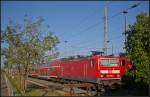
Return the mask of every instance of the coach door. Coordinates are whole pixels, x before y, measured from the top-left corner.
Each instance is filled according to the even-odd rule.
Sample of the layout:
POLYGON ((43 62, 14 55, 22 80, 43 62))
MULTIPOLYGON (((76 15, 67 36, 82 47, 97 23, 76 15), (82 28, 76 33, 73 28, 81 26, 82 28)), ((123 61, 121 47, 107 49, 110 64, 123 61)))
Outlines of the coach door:
POLYGON ((83 71, 84 75, 84 80, 87 80, 87 64, 88 63, 84 64, 83 68, 84 66, 84 73, 83 71))

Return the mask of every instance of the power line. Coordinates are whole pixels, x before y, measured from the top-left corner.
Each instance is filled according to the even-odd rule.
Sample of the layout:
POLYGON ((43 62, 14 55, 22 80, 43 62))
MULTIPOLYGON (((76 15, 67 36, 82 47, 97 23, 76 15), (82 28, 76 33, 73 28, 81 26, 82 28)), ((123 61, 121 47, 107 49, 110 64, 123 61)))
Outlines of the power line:
MULTIPOLYGON (((67 51, 61 53, 66 53, 64 54, 69 53, 71 53, 67 56, 71 56, 72 51, 73 51, 77 53, 78 51, 81 53, 85 52, 89 52, 93 50, 97 50, 95 49, 100 50, 102 48, 100 47, 96 47, 98 48, 92 47, 83 47, 81 48, 82 47, 74 49, 67 51), (79 50, 79 49, 80 49, 81 50, 79 50), (88 49, 88 50, 87 51, 87 49, 88 49), (81 51, 82 50, 84 51, 81 51)), ((116 38, 119 39, 121 37, 119 36, 116 38)), ((110 49, 109 47, 108 49, 110 49)), ((76 54, 76 55, 77 55, 78 54, 76 54)))
MULTIPOLYGON (((100 40, 92 42, 89 43, 88 41, 88 44, 85 45, 85 42, 83 46, 82 42, 80 42, 77 44, 75 45, 80 45, 81 43, 81 46, 76 46, 79 47, 75 49, 79 49, 83 48, 81 49, 86 48, 88 48, 85 46, 91 46, 92 43, 92 45, 96 44, 97 42, 101 42, 103 40, 98 41, 100 40), (93 43, 94 43, 95 44, 93 44, 93 43)), ((115 40, 121 38, 122 35, 120 35, 118 36, 116 38, 116 36, 112 38, 110 38, 110 41, 115 40)), ((122 26, 121 26, 117 28, 112 30, 111 32, 115 32, 117 30, 122 28, 122 26)), ((74 48, 73 50, 76 51, 74 48)))
MULTIPOLYGON (((80 28, 81 28, 81 24, 85 21, 89 20, 87 19, 89 18, 94 15, 92 14, 100 10, 98 9, 96 9, 93 13, 85 18, 78 23, 80 24, 76 26, 80 28)), ((79 33, 87 30, 91 28, 90 27, 84 30, 79 32, 79 33)), ((91 26, 95 26, 100 23, 100 21, 95 24, 91 26)), ((63 34, 59 35, 60 36, 64 36, 64 32, 63 34)), ((103 18, 103 17, 102 16, 102 18, 103 18)), ((71 30, 71 32, 72 32, 72 31, 71 30)), ((73 34, 72 33, 72 35, 73 35, 73 34)))
MULTIPOLYGON (((96 42, 97 43, 98 42, 102 42, 102 40, 97 40, 93 42, 89 42, 89 40, 87 41, 88 43, 86 44, 92 44, 96 42)), ((112 30, 111 32, 115 32, 117 30, 122 28, 122 26, 121 26, 117 27, 117 28, 112 30)), ((80 43, 83 47, 83 45, 82 41, 78 43, 75 45, 80 45, 80 43)), ((111 41, 111 38, 110 39, 111 41)), ((84 44, 85 46, 85 43, 84 44)))
MULTIPOLYGON (((91 44, 90 45, 87 45, 85 46, 85 45, 84 46, 80 46, 80 47, 72 49, 73 51, 78 51, 79 48, 80 50, 83 49, 84 50, 85 49, 86 50, 88 48, 88 49, 93 49, 93 47, 91 47, 91 44), (88 47, 87 46, 88 46, 88 47)), ((112 40, 120 39, 122 35, 116 36, 110 39, 112 41, 112 40)), ((100 49, 100 47, 94 49, 100 49)), ((69 52, 69 51, 66 51, 69 52)), ((93 45, 93 44, 92 44, 93 45)))
MULTIPOLYGON (((97 22, 97 23, 93 25, 82 31, 82 32, 85 31, 86 31, 98 25, 100 22, 97 22)), ((117 13, 112 16, 111 15, 111 19, 110 17, 109 20, 112 19, 112 18, 117 16, 124 12, 125 11, 121 11, 117 13)), ((132 6, 131 6, 127 9, 126 10, 132 9, 132 8, 136 7, 141 4, 141 2, 137 4, 135 4, 132 6)), ((77 33, 76 33, 77 35, 79 34, 77 33)), ((120 37, 119 35, 118 39, 120 37)), ((80 49, 81 49, 81 48, 80 47, 80 49)))
MULTIPOLYGON (((101 17, 102 20, 98 22, 96 24, 94 24, 85 29, 85 30, 80 31, 78 33, 73 34, 70 36, 71 37, 71 39, 75 38, 75 36, 78 36, 81 35, 81 33, 85 32, 86 31, 97 26, 101 23, 104 17, 101 17), (72 37, 71 36, 72 36, 72 37)), ((117 12, 117 13, 110 17, 108 17, 108 20, 111 20, 113 18, 119 15, 124 12, 124 10, 122 11, 117 12)), ((139 2, 139 3, 133 5, 133 6, 131 6, 129 8, 125 9, 126 11, 129 10, 140 5, 142 2, 139 2)))
MULTIPOLYGON (((91 16, 94 16, 92 15, 96 13, 95 12, 99 11, 99 8, 96 8, 93 13, 92 13, 84 18, 80 21, 79 22, 77 26, 75 27, 77 28, 81 28, 81 26, 83 23, 84 22, 88 20, 91 16)), ((66 34, 64 33, 63 33, 58 36, 64 36, 66 34)), ((70 31, 71 32, 74 30, 70 31)), ((74 28, 74 27, 73 26, 73 28, 74 28)))
MULTIPOLYGON (((70 35, 71 39, 72 39, 76 36, 82 35, 80 34, 88 30, 97 26, 103 22, 104 21, 102 21, 104 17, 101 17, 101 21, 97 22, 97 23, 90 26, 83 30, 78 32, 79 33, 75 33, 70 35), (71 36, 72 36, 72 37, 71 38, 71 36)), ((110 17, 108 17, 108 20, 110 20, 115 17, 119 15, 120 13, 120 12, 110 17)), ((69 39, 68 38, 68 40, 69 40, 69 39)))
MULTIPOLYGON (((69 52, 69 51, 75 52, 78 51, 79 48, 80 50, 83 49, 84 50, 84 49, 86 50, 88 48, 88 49, 93 49, 93 47, 90 46, 95 45, 97 42, 100 42, 99 40, 95 42, 94 40, 94 43, 93 42, 90 42, 90 43, 88 42, 88 44, 85 45, 85 44, 84 45, 81 43, 81 46, 74 46, 74 49, 71 49, 72 50, 66 51, 69 52), (88 45, 89 47, 87 47, 88 45), (89 48, 90 47, 90 48, 89 48)), ((119 36, 115 36, 116 37, 110 38, 110 41, 113 41, 113 40, 120 39, 122 35, 119 35, 119 36)), ((110 32, 114 32, 116 30, 120 29, 122 26, 119 27, 115 29, 113 29, 113 31, 110 32)), ((100 49, 100 47, 98 49, 100 49)), ((102 41, 102 40, 101 40, 102 41)), ((79 45, 79 44, 78 45, 79 45)), ((68 49, 67 50, 68 50, 68 49)))
MULTIPOLYGON (((89 49, 95 48, 90 46, 94 45, 92 44, 87 44, 89 45, 84 46, 86 45, 80 46, 78 46, 78 48, 71 49, 70 51, 74 50, 72 51, 78 51, 79 48, 80 50, 83 49, 83 50, 86 49, 84 50, 89 49)), ((113 40, 120 39, 122 35, 118 35, 120 36, 116 36, 112 38, 111 37, 111 42, 113 40)), ((100 49, 100 47, 96 48, 94 49, 100 49)))

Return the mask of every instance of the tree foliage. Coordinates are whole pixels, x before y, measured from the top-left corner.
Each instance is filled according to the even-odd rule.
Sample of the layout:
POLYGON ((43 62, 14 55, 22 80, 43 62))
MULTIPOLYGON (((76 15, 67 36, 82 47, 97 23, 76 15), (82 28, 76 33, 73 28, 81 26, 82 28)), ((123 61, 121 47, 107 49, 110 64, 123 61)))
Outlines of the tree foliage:
POLYGON ((130 59, 132 60, 133 64, 133 69, 129 72, 127 74, 134 79, 135 79, 135 82, 140 82, 140 81, 145 83, 149 83, 149 53, 148 47, 149 47, 149 17, 146 13, 140 13, 140 14, 136 16, 136 21, 133 25, 129 25, 129 29, 126 33, 126 38, 127 40, 125 44, 127 53, 130 59))
MULTIPOLYGON (((7 43, 7 46, 2 48, 3 54, 7 60, 6 63, 8 68, 9 67, 16 66, 21 74, 22 74, 25 79, 28 75, 28 72, 31 65, 36 64, 43 62, 44 56, 46 51, 48 51, 56 47, 56 46, 59 42, 58 37, 56 36, 52 33, 48 31, 47 33, 42 31, 43 18, 39 17, 34 20, 27 17, 25 17, 24 22, 23 24, 13 24, 11 21, 9 24, 2 32, 1 30, 1 44, 2 42, 5 46, 7 43)), ((55 56, 53 55, 48 55, 51 56, 55 56)), ((57 57, 56 55, 55 57, 57 57)))

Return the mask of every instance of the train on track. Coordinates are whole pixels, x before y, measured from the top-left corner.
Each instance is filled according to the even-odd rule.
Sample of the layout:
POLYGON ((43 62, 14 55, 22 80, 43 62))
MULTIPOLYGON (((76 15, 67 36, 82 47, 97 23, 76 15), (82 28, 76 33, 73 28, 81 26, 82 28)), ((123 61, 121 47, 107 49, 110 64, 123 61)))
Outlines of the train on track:
POLYGON ((98 83, 102 83, 105 85, 111 85, 120 82, 122 77, 125 76, 125 70, 128 70, 132 68, 132 65, 129 59, 125 56, 106 56, 94 55, 92 56, 85 57, 81 58, 67 59, 57 59, 50 62, 46 64, 41 64, 34 66, 30 73, 30 76, 48 78, 48 79, 50 78, 63 79, 79 81, 83 82, 87 82, 96 84, 98 83))

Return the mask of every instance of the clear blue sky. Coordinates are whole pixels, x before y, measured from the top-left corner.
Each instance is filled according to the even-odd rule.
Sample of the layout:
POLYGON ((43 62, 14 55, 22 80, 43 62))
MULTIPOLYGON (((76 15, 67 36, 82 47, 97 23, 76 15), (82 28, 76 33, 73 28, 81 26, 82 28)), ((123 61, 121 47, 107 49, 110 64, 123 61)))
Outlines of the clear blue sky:
MULTIPOLYGON (((7 1, 5 1, 1 2, 1 25, 2 29, 4 29, 8 23, 9 18, 11 18, 14 22, 22 24, 24 17, 25 13, 26 14, 30 17, 35 18, 41 15, 44 19, 44 25, 50 25, 50 29, 53 33, 59 37, 61 43, 57 46, 58 50, 60 53, 60 57, 65 57, 69 55, 74 55, 81 54, 79 55, 89 54, 90 49, 91 50, 100 50, 103 46, 103 39, 104 27, 102 18, 104 14, 104 6, 106 2, 102 1, 19 1, 11 1, 13 2, 7 1), (90 27, 100 21, 101 23, 89 29, 86 28, 90 27), (69 43, 65 43, 66 39, 69 43)), ((122 14, 121 14, 117 16, 108 21, 108 37, 110 41, 109 46, 108 53, 110 54, 112 50, 111 51, 112 44, 114 48, 114 53, 116 54, 119 52, 123 52, 123 45, 124 47, 122 33, 124 30, 124 18, 122 14)), ((108 5, 108 16, 112 16, 117 13, 125 9, 134 4, 140 2, 138 1, 110 1, 108 5)), ((129 11, 127 18, 127 22, 128 24, 132 24, 134 23, 136 18, 135 17, 138 13, 143 12, 149 12, 149 5, 148 1, 143 1, 139 6, 129 11)))

